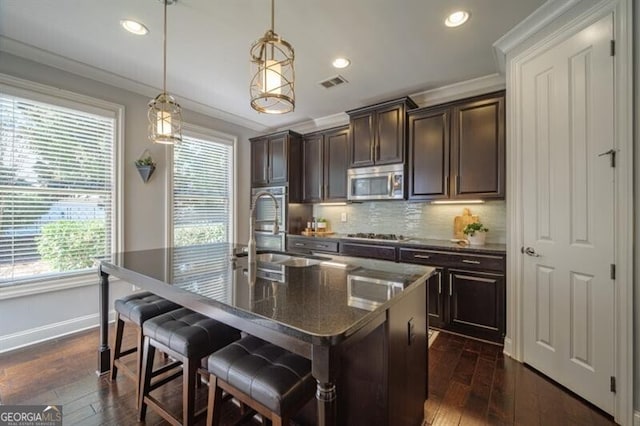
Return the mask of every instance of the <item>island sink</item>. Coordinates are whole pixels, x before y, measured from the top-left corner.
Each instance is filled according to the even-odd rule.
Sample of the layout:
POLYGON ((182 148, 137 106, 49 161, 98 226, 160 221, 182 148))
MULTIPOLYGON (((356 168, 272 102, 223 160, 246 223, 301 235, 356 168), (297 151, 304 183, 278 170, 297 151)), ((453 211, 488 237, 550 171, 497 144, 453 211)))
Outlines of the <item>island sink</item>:
POLYGON ((322 260, 303 257, 293 256, 284 254, 276 253, 263 253, 256 256, 256 260, 259 262, 269 263, 292 267, 306 267, 320 264, 322 260))

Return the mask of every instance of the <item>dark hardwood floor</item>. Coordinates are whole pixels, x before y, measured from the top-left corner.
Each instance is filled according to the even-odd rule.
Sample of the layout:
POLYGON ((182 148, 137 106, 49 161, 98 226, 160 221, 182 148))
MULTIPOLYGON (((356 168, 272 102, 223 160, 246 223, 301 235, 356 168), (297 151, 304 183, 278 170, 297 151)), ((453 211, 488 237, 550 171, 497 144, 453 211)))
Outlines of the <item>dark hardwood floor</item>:
MULTIPOLYGON (((504 424, 537 425, 614 425, 611 419, 554 383, 525 366, 502 355, 501 347, 441 332, 430 348, 430 362, 429 400, 425 403, 425 420, 428 425, 499 425, 504 424)), ((0 356, 0 401, 4 404, 63 404, 64 425, 137 425, 133 383, 121 374, 113 384, 105 377, 95 376, 98 339, 98 330, 89 330, 75 335, 44 343, 0 356)), ((167 390, 158 389, 158 396, 169 402, 175 411, 179 413, 182 391, 178 380, 174 386, 166 386, 167 390)), ((232 424, 240 412, 231 404, 225 404, 224 425, 232 424)), ((153 425, 167 424, 149 409, 146 424, 153 425)), ((206 402, 206 386, 199 390, 199 403, 202 407, 206 402)), ((128 333, 125 341, 132 341, 133 335, 128 333)))

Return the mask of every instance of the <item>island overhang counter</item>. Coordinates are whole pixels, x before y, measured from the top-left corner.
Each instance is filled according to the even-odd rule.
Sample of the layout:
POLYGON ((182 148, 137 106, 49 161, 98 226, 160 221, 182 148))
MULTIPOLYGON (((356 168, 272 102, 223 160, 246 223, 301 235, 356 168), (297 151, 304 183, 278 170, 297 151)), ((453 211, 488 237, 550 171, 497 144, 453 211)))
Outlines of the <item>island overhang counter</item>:
POLYGON ((110 350, 108 342, 109 292, 109 275, 134 285, 310 359, 312 363, 312 373, 317 382, 317 424, 351 424, 371 420, 378 424, 421 424, 427 391, 427 346, 426 283, 435 268, 368 259, 334 256, 308 257, 306 262, 281 261, 286 255, 249 265, 240 245, 220 243, 194 246, 165 248, 117 253, 100 262, 100 343, 98 357, 98 374, 110 371, 110 350))

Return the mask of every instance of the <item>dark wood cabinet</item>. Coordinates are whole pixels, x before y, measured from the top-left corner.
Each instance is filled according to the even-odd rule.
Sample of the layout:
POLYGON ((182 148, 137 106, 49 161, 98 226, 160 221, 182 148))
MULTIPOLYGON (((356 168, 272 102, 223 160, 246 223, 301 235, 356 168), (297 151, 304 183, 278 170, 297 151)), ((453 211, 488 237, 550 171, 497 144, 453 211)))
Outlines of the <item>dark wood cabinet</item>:
POLYGON ((276 186, 288 186, 289 202, 299 202, 302 196, 301 192, 302 170, 302 136, 290 131, 285 131, 250 139, 251 145, 251 187, 276 186))
POLYGON ((311 203, 318 202, 338 202, 347 200, 348 139, 349 129, 347 126, 310 134, 304 136, 303 145, 303 201, 311 203))
POLYGON ((504 94, 474 100, 453 107, 453 123, 455 127, 452 133, 451 166, 451 174, 454 178, 451 194, 453 198, 504 198, 505 192, 505 119, 504 94))
POLYGON ((505 279, 503 274, 485 273, 466 270, 450 269, 448 273, 449 287, 449 319, 447 328, 453 331, 471 335, 488 340, 496 340, 497 337, 503 338, 505 327, 505 279))
POLYGON ((315 252, 338 253, 338 249, 339 245, 338 240, 325 238, 301 236, 297 236, 287 235, 287 251, 310 254, 308 253, 315 252))
POLYGON ((445 323, 443 291, 443 283, 445 271, 441 268, 438 268, 436 275, 430 277, 427 288, 428 294, 428 306, 427 306, 429 322, 430 326, 439 328, 443 327, 445 323))
POLYGON ((344 240, 340 240, 340 253, 349 256, 364 257, 376 259, 396 261, 396 247, 389 245, 377 245, 365 243, 357 243, 344 240))
POLYGON ((438 267, 438 274, 430 278, 428 285, 428 313, 430 326, 443 329, 486 340, 502 343, 506 330, 505 277, 505 256, 497 254, 475 253, 400 247, 398 254, 398 262, 415 263, 438 267))
POLYGON ((450 142, 450 121, 451 113, 449 108, 435 108, 409 114, 409 156, 408 171, 409 199, 418 200, 432 200, 449 198, 449 164, 450 142))
POLYGON ((406 133, 406 110, 418 107, 409 97, 403 98, 355 110, 347 111, 350 117, 350 124, 351 134, 349 148, 349 167, 360 167, 389 164, 403 163, 405 159, 406 133))
POLYGON ((409 165, 408 169, 409 199, 414 200, 458 199, 502 199, 505 194, 505 123, 504 92, 497 92, 444 105, 413 110, 408 114, 409 130, 409 165))

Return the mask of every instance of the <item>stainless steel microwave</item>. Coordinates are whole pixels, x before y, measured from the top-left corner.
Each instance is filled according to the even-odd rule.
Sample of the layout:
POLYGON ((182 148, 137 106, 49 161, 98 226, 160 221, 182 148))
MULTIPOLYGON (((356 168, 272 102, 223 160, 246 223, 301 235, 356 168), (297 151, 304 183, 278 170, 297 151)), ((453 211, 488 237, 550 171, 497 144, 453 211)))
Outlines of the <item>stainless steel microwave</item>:
POLYGON ((356 201, 371 200, 380 200, 405 199, 404 164, 390 165, 371 167, 348 169, 348 200, 356 201))

